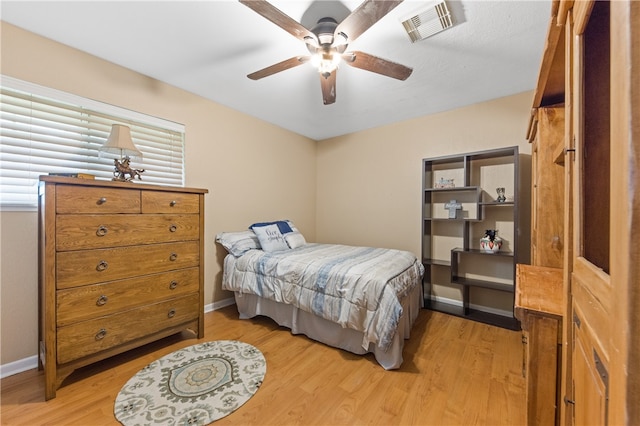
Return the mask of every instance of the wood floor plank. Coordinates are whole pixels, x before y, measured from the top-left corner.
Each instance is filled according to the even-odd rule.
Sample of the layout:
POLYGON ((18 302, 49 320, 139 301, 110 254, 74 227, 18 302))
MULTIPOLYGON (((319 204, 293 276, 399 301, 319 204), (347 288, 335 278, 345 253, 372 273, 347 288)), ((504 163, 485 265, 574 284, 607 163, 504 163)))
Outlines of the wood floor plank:
MULTIPOLYGON (((267 373, 261 389, 237 411, 218 421, 216 425, 460 425, 519 425, 525 423, 525 396, 520 333, 426 310, 421 311, 404 350, 404 363, 400 370, 386 371, 376 363, 372 355, 359 356, 321 344, 301 335, 295 336, 269 319, 261 317, 239 321, 235 305, 205 315, 205 340, 240 340, 258 347, 267 358, 267 373)), ((44 402, 44 381, 41 371, 31 370, 1 380, 0 419, 1 425, 117 425, 113 412, 113 404, 117 393, 130 377, 151 361, 199 341, 184 334, 170 337, 73 372, 58 391, 56 399, 44 402)))

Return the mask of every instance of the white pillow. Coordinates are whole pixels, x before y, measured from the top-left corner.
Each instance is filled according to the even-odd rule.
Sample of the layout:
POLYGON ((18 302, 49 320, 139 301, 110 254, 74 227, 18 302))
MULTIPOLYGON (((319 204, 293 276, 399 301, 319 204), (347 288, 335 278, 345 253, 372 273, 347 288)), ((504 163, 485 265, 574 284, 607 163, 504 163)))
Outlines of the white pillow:
POLYGON ((230 253, 237 258, 246 252, 252 249, 260 249, 260 244, 256 235, 253 231, 249 230, 248 231, 232 232, 225 232, 219 233, 216 237, 216 241, 220 243, 230 253))
POLYGON ((288 250, 289 247, 277 224, 271 224, 273 225, 261 226, 252 227, 260 243, 260 245, 265 252, 270 252, 288 250))
POLYGON ((304 237, 301 233, 297 231, 293 231, 293 232, 285 234, 284 237, 289 247, 289 248, 294 249, 302 246, 306 244, 306 241, 304 237))

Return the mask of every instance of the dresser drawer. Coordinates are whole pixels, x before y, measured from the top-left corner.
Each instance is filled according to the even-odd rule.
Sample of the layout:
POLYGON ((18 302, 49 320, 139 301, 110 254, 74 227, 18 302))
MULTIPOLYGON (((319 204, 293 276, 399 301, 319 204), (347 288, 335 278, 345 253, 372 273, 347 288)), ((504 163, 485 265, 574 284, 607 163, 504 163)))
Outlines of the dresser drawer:
POLYGON ((157 191, 144 191, 142 194, 142 213, 199 213, 200 207, 200 198, 198 194, 181 193, 157 191))
POLYGON ((136 189, 123 189, 96 187, 88 187, 65 185, 58 185, 56 188, 56 213, 61 214, 84 213, 140 213, 141 207, 140 191, 136 189))
POLYGON ((190 268, 183 270, 173 271, 141 277, 66 289, 57 291, 56 299, 57 311, 57 326, 62 326, 115 313, 136 307, 198 292, 199 288, 199 268, 190 268))
POLYGON ((105 350, 110 349, 131 341, 198 318, 199 314, 199 294, 193 294, 155 304, 145 306, 115 314, 58 328, 57 355, 57 363, 66 363, 105 350))
POLYGON ((166 215, 158 214, 142 215, 126 214, 122 215, 110 214, 108 215, 60 215, 56 221, 56 250, 61 251, 99 248, 191 240, 197 240, 199 236, 199 216, 192 214, 180 214, 166 215))
POLYGON ((57 289, 61 289, 78 286, 98 283, 162 272, 199 266, 200 260, 200 241, 187 241, 189 242, 168 243, 103 249, 57 252, 56 260, 57 289))

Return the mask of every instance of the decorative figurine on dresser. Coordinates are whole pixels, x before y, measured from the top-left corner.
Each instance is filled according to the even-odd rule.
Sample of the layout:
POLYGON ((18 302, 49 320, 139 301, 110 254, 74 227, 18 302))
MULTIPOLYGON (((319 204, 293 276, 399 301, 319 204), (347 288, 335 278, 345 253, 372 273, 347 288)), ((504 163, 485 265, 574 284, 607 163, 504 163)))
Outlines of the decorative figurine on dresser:
POLYGON ((39 190, 39 367, 45 371, 45 399, 54 398, 64 379, 76 369, 184 330, 189 330, 199 338, 204 337, 204 306, 203 291, 204 269, 204 196, 206 189, 172 187, 153 185, 136 185, 129 182, 105 181, 41 175, 39 190))

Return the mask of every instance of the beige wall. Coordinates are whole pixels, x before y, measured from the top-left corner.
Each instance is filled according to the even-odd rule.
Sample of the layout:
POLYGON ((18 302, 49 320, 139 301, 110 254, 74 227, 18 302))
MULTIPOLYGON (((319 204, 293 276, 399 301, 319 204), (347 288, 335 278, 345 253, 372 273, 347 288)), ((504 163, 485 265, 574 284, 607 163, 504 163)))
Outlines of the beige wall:
POLYGON ((387 247, 408 250, 421 256, 421 221, 422 159, 517 145, 521 153, 530 154, 530 146, 525 137, 531 105, 532 92, 517 95, 498 99, 443 113, 422 117, 391 125, 319 142, 317 154, 317 212, 316 231, 319 242, 328 242, 387 247))
MULTIPOLYGON (((252 221, 285 218, 293 220, 309 241, 342 243, 401 248, 420 254, 421 158, 514 145, 519 145, 522 152, 531 152, 524 138, 532 94, 527 93, 319 142, 315 142, 141 75, 3 23, 1 72, 6 75, 186 124, 186 149, 187 186, 209 188, 206 198, 206 304, 229 296, 220 289, 221 264, 225 251, 212 241, 217 232, 244 229, 252 221), (287 191, 271 189, 283 186, 287 191)), ((2 212, 0 216, 0 282, 1 334, 0 365, 35 355, 37 336, 36 213, 2 212)))
MULTIPOLYGON (((311 242, 315 239, 316 142, 123 68, 25 31, 5 23, 1 23, 1 74, 185 124, 186 128, 186 186, 208 188, 205 200, 205 305, 228 298, 230 294, 221 290, 221 263, 226 250, 214 243, 215 234, 222 231, 242 230, 255 221, 283 218, 291 219, 311 242)), ((5 364, 35 355, 37 346, 37 220, 35 212, 0 212, 0 310, 0 364, 5 364)))

